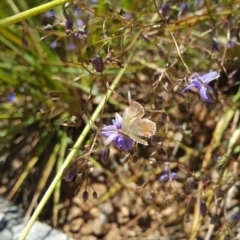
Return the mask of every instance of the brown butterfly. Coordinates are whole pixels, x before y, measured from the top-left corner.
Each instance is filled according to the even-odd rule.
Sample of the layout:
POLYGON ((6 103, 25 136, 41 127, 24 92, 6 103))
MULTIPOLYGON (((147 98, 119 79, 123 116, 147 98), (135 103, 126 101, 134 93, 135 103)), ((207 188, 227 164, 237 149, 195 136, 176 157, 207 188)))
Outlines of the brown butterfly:
POLYGON ((147 141, 142 138, 149 138, 156 133, 156 124, 152 121, 148 119, 144 118, 141 118, 146 114, 142 105, 135 101, 133 101, 130 105, 125 108, 123 115, 122 122, 122 126, 121 133, 128 136, 130 138, 135 141, 144 145, 148 145, 147 141))

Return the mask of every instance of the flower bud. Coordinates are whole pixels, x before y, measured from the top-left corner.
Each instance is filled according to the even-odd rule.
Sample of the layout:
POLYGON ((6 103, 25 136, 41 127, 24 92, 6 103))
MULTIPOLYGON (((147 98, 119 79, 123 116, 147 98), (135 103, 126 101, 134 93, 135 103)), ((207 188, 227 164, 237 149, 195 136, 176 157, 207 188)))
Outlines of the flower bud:
POLYGON ((66 29, 71 30, 73 29, 73 22, 69 20, 67 20, 66 19, 65 24, 66 29))
POLYGON ((95 72, 103 72, 104 66, 102 58, 100 55, 95 55, 92 59, 91 61, 92 63, 93 68, 97 71, 95 72))
POLYGON ((206 202, 201 202, 200 207, 200 212, 203 217, 205 217, 207 213, 207 207, 205 203, 206 202))
POLYGON ((239 213, 232 213, 231 216, 231 220, 234 222, 236 222, 240 220, 240 216, 239 213))
POLYGON ((101 155, 101 160, 103 164, 107 164, 109 161, 109 159, 110 151, 108 147, 106 147, 102 150, 101 155))
POLYGON ((169 178, 168 174, 164 174, 160 176, 159 181, 162 182, 166 182, 170 179, 169 178))
POLYGON ((162 15, 164 19, 167 15, 170 9, 169 5, 166 4, 162 4, 161 9, 162 15))
POLYGON ((66 168, 63 173, 63 179, 68 182, 72 181, 75 176, 75 174, 72 168, 66 168))

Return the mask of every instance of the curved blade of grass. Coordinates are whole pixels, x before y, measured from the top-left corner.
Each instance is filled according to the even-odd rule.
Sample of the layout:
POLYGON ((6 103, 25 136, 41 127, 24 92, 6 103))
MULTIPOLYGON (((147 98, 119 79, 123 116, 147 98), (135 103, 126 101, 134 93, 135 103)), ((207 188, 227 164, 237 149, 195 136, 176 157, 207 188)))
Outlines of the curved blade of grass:
MULTIPOLYGON (((70 140, 68 138, 66 132, 63 132, 62 136, 61 143, 58 160, 57 163, 56 169, 56 173, 60 172, 61 166, 63 165, 64 159, 64 155, 66 151, 67 147, 68 144, 70 140)), ((53 227, 57 227, 58 213, 58 205, 60 197, 60 195, 61 181, 59 181, 54 191, 53 200, 53 215, 52 219, 53 227)))
POLYGON ((34 8, 28 10, 15 15, 4 19, 0 20, 0 28, 6 27, 33 16, 44 12, 63 4, 67 2, 70 2, 70 0, 56 0, 51 2, 50 2, 34 8))
POLYGON ((105 96, 100 103, 91 117, 91 119, 86 126, 74 145, 71 151, 68 155, 65 161, 60 170, 52 182, 35 211, 32 216, 20 237, 19 240, 24 240, 26 237, 31 228, 38 217, 42 210, 52 193, 60 179, 61 179, 63 170, 68 166, 74 157, 79 148, 80 147, 91 128, 103 109, 106 102, 109 98, 118 84, 125 72, 127 68, 128 63, 130 62, 135 52, 136 51, 132 51, 132 53, 129 57, 124 68, 121 69, 111 85, 105 96))

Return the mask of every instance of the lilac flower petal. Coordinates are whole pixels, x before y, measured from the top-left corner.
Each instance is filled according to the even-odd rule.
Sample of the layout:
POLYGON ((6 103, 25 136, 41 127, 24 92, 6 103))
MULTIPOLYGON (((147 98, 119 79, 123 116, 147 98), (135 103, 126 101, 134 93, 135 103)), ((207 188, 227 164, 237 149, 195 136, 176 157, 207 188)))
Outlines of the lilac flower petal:
POLYGON ((77 27, 81 28, 82 27, 84 26, 84 22, 80 19, 78 19, 76 23, 77 27))
POLYGON ((177 173, 173 172, 171 174, 171 179, 173 180, 177 180, 178 178, 177 173))
POLYGON ((110 135, 109 136, 105 142, 106 145, 108 145, 112 142, 119 137, 119 133, 115 132, 116 133, 113 133, 110 135))
POLYGON ((101 134, 105 136, 105 137, 109 137, 110 135, 118 133, 117 132, 117 127, 116 129, 115 125, 110 125, 108 126, 104 126, 101 130, 101 134))
POLYGON ((168 174, 169 172, 169 164, 165 164, 164 169, 165 174, 168 174))
POLYGON ((166 182, 170 179, 169 178, 168 174, 164 174, 160 176, 159 181, 162 182, 166 182))
POLYGON ((122 118, 117 112, 115 115, 115 120, 113 120, 113 122, 114 126, 118 129, 121 129, 122 127, 122 118))
POLYGON ((201 79, 204 83, 208 83, 219 77, 218 73, 214 71, 203 75, 201 79))
POLYGON ((207 93, 207 88, 204 86, 202 86, 199 91, 199 93, 203 100, 207 102, 212 102, 207 93))
POLYGON ((125 137, 121 135, 119 135, 119 137, 115 139, 115 146, 120 148, 125 151, 129 151, 132 147, 134 142, 133 141, 132 139, 125 137))
POLYGON ((191 85, 187 85, 189 86, 185 88, 180 92, 184 93, 188 90, 194 87, 195 87, 197 86, 193 83, 189 84, 191 85))

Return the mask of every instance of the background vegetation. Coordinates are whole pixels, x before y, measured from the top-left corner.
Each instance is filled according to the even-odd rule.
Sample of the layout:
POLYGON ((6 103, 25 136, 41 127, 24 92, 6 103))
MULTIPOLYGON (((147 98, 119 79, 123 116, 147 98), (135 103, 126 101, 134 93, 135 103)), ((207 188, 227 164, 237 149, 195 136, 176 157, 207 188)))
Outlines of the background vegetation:
MULTIPOLYGON (((76 239, 161 239, 233 239, 238 237, 240 215, 239 202, 240 102, 240 62, 239 1, 177 1, 101 0, 97 1, 76 1, 72 4, 33 12, 32 17, 22 18, 13 22, 0 20, 0 78, 1 82, 0 127, 0 192, 8 201, 12 200, 26 211, 26 221, 30 217, 55 177, 52 187, 53 194, 47 196, 39 212, 35 216, 59 229, 76 239), (130 153, 126 153, 110 144, 110 156, 101 160, 101 154, 105 147, 99 130, 104 125, 111 124, 116 112, 121 113, 130 100, 140 102, 146 110, 146 116, 157 124, 157 133, 149 142, 149 146, 140 145, 130 153), (221 76, 210 84, 213 88, 213 102, 206 104, 196 90, 182 94, 181 90, 188 85, 188 78, 192 72, 203 74, 216 70, 221 76), (58 179, 62 174, 62 169, 71 159, 72 163, 63 175, 70 182, 58 179), (177 180, 169 178, 163 182, 161 177, 167 173, 176 173, 177 180), (100 56, 105 64, 102 70, 100 56)), ((19 1, 5 0, 0 3, 0 18, 3 19, 43 4, 48 1, 19 1)))

